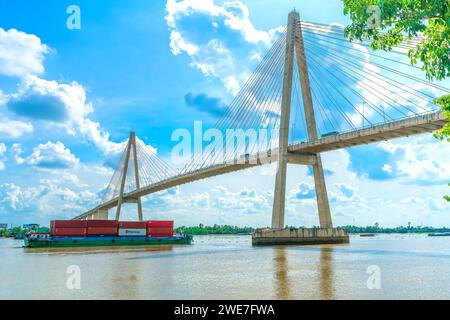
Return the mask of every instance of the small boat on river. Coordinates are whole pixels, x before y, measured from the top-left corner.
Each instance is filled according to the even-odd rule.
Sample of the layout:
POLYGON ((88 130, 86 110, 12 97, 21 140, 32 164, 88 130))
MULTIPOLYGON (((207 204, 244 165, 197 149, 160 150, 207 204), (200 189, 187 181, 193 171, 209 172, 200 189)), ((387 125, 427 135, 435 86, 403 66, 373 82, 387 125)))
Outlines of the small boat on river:
POLYGON ((439 237, 450 236, 450 232, 445 232, 443 233, 429 233, 428 236, 431 237, 439 237))

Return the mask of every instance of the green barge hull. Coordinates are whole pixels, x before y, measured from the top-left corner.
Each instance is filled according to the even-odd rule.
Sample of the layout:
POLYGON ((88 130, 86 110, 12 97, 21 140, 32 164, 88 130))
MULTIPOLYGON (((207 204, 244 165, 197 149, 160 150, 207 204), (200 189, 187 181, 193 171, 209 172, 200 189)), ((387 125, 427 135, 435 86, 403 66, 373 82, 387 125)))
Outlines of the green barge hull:
POLYGON ((80 247, 105 247, 138 246, 161 245, 189 245, 192 241, 192 237, 188 235, 176 235, 172 237, 50 237, 45 239, 39 238, 30 238, 24 239, 24 247, 29 248, 65 248, 69 247, 73 248, 80 247))

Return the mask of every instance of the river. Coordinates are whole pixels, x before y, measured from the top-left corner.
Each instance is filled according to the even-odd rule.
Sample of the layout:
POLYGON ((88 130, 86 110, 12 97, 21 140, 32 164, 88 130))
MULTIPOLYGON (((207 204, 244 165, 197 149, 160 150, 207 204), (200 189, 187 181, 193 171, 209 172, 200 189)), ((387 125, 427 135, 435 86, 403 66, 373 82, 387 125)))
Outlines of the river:
POLYGON ((424 235, 377 235, 372 238, 363 238, 353 234, 349 245, 295 246, 252 247, 250 236, 195 236, 191 246, 170 246, 129 249, 60 249, 52 251, 39 251, 21 248, 22 242, 9 239, 0 239, 0 299, 450 299, 450 237, 428 237, 424 235), (73 283, 74 275, 79 275, 73 283))

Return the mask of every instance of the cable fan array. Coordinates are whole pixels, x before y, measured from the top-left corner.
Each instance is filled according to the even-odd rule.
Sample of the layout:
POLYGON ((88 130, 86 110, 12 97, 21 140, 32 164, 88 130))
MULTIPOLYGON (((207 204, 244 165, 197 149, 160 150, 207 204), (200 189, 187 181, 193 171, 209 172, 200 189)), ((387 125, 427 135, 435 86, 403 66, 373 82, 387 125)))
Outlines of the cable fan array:
MULTIPOLYGON (((346 132, 420 115, 438 110, 433 100, 437 97, 450 92, 446 87, 423 79, 420 67, 411 65, 407 56, 408 52, 420 43, 423 39, 415 38, 401 44, 388 53, 372 50, 368 42, 350 42, 344 35, 344 28, 340 26, 300 21, 296 27, 301 28, 306 57, 317 129, 319 138, 326 135, 346 132)), ((157 156, 152 148, 148 147, 140 140, 136 138, 136 154, 130 149, 128 168, 124 170, 127 151, 132 145, 128 143, 103 197, 103 203, 119 195, 124 171, 126 171, 124 192, 128 193, 142 187, 146 187, 179 175, 193 173, 216 165, 231 164, 245 156, 267 153, 277 148, 278 144, 285 62, 287 32, 285 28, 264 57, 215 125, 216 132, 220 132, 222 139, 217 138, 203 151, 193 155, 183 168, 176 170, 157 156), (139 177, 139 186, 135 179, 135 155, 137 159, 139 177), (239 134, 244 134, 244 143, 238 138, 239 134), (250 130, 256 137, 246 135, 250 130)), ((295 53, 294 55, 289 144, 303 142, 308 140, 298 65, 306 61, 298 61, 295 53)))
POLYGON ((281 110, 282 88, 282 82, 284 69, 286 38, 286 29, 284 29, 273 45, 255 69, 253 73, 229 105, 223 116, 219 119, 214 127, 222 133, 223 137, 222 141, 216 141, 216 147, 207 152, 198 153, 182 168, 181 174, 191 172, 215 165, 232 162, 248 154, 255 154, 261 152, 266 152, 278 146, 278 130, 281 110), (248 130, 257 134, 257 138, 238 144, 232 132, 239 134, 248 130))
MULTIPOLYGON (((142 141, 136 137, 136 152, 139 176, 139 187, 145 187, 168 179, 177 175, 178 171, 173 168, 166 162, 156 155, 156 153, 154 149, 148 146, 142 141)), ((117 167, 105 191, 102 201, 106 202, 117 197, 120 193, 121 184, 124 172, 126 155, 129 148, 131 148, 125 180, 124 189, 124 193, 128 193, 137 190, 138 188, 135 177, 135 165, 134 154, 132 145, 128 143, 124 151, 117 167)))
MULTIPOLYGON (((411 65, 407 56, 408 52, 420 43, 421 39, 415 38, 396 47, 391 52, 373 51, 368 42, 350 42, 344 35, 344 27, 301 21, 300 24, 303 36, 315 113, 319 136, 324 134, 351 131, 375 125, 394 121, 435 111, 440 108, 434 104, 434 99, 439 96, 450 92, 448 88, 421 78, 422 72, 420 67, 411 65)), ((300 141, 306 139, 304 119, 298 119, 294 117, 296 121, 293 125, 291 141, 300 141), (302 124, 299 129, 294 128, 298 123, 302 124)), ((295 102, 294 106, 301 106, 301 102, 295 102)), ((303 110, 294 111, 301 115, 303 110)))

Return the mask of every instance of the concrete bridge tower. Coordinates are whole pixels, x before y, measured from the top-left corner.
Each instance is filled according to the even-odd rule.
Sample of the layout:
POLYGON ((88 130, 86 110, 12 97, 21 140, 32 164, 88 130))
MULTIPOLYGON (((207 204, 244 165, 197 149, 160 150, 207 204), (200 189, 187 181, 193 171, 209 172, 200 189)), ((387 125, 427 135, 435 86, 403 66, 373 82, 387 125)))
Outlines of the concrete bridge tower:
MULTIPOLYGON (((127 173, 129 169, 129 163, 131 155, 133 160, 134 174, 136 189, 139 190, 140 188, 138 158, 136 147, 136 137, 135 132, 131 132, 128 142, 126 150, 124 168, 121 179, 120 190, 116 212, 116 220, 120 220, 121 208, 124 201, 124 191, 127 173)), ((137 205, 138 213, 138 217, 139 221, 143 221, 142 207, 141 198, 137 197, 136 199, 127 199, 128 202, 135 202, 137 205)))
MULTIPOLYGON (((279 140, 279 146, 278 165, 275 185, 274 200, 272 219, 272 228, 277 229, 284 229, 286 179, 287 165, 289 161, 288 152, 289 128, 290 121, 293 68, 298 68, 304 108, 305 117, 307 126, 307 135, 309 140, 315 140, 318 138, 314 111, 312 101, 308 70, 300 21, 299 13, 294 11, 289 14, 287 32, 284 76, 279 140), (297 65, 294 66, 294 54, 297 58, 297 65)), ((323 169, 320 154, 314 154, 313 170, 318 207, 320 224, 321 228, 332 228, 332 222, 323 169)))
POLYGON ((253 244, 296 243, 335 243, 348 242, 348 237, 343 230, 333 229, 332 220, 321 158, 319 153, 300 156, 288 153, 290 116, 291 112, 291 101, 294 67, 298 69, 307 130, 308 140, 314 140, 318 138, 307 64, 299 13, 293 10, 288 17, 282 98, 279 141, 278 166, 276 176, 272 217, 272 229, 265 232, 257 231, 253 236, 253 244), (285 230, 285 208, 287 163, 312 165, 316 192, 320 225, 320 229, 285 230))

